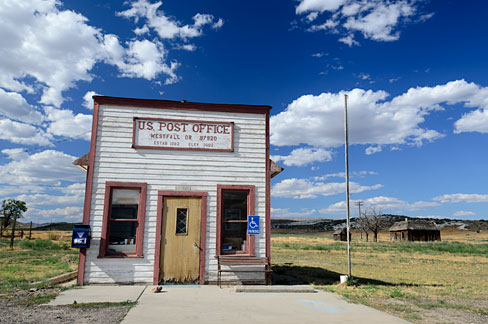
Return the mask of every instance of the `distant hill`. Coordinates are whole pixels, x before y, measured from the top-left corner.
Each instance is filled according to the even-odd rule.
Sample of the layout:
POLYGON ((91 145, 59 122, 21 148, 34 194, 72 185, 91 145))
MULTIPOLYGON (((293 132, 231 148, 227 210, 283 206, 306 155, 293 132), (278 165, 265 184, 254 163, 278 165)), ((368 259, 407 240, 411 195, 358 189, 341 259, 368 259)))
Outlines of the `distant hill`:
MULTIPOLYGON (((62 231, 70 231, 72 230, 74 225, 77 224, 82 224, 80 223, 74 223, 61 222, 57 223, 47 223, 39 225, 37 224, 33 224, 32 230, 35 231, 53 230, 62 231)), ((17 220, 16 226, 16 230, 28 230, 30 227, 30 223, 26 223, 18 221, 17 220)), ((7 230, 11 229, 12 225, 7 226, 7 230)))
POLYGON ((74 225, 78 224, 82 224, 80 223, 73 223, 59 222, 61 223, 43 224, 45 225, 36 226, 36 227, 32 229, 38 231, 48 230, 67 231, 72 231, 74 225))
MULTIPOLYGON (((346 219, 302 219, 298 220, 286 219, 271 219, 271 227, 273 230, 289 232, 297 231, 298 232, 317 232, 332 231, 346 226, 346 219)), ((407 218, 411 221, 420 220, 434 221, 441 229, 446 227, 476 231, 483 231, 488 230, 488 220, 472 220, 440 219, 424 218, 410 217, 402 215, 397 215, 385 214, 384 216, 386 223, 384 230, 387 231, 395 222, 402 221, 407 218)), ((358 229, 357 218, 351 218, 351 229, 358 229)))

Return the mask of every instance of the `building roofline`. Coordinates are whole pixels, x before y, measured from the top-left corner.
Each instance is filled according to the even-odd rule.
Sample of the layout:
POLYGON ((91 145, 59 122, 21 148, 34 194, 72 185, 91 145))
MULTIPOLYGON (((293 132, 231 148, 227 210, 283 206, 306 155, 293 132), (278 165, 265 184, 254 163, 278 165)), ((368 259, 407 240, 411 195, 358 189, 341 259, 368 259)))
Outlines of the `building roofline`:
POLYGON ((256 105, 234 104, 220 104, 212 103, 190 102, 185 100, 177 101, 154 99, 143 99, 118 97, 100 96, 96 95, 93 96, 94 102, 103 105, 125 106, 130 107, 152 108, 161 109, 179 109, 192 110, 211 111, 228 112, 251 113, 263 114, 269 112, 272 106, 267 105, 256 105))

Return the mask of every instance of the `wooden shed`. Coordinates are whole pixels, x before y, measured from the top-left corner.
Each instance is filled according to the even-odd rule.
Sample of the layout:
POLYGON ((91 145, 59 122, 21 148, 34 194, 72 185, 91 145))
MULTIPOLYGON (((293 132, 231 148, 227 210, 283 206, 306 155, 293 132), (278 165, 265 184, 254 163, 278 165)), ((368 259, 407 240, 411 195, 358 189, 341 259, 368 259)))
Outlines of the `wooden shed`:
POLYGON ((432 221, 412 220, 404 219, 406 220, 394 223, 390 229, 390 237, 391 241, 440 241, 441 239, 440 230, 436 224, 432 221))
POLYGON ((73 163, 87 172, 83 224, 90 225, 92 235, 91 246, 80 250, 78 284, 127 283, 215 283, 219 274, 223 274, 222 281, 235 282, 269 282, 269 272, 220 271, 220 257, 240 259, 247 264, 270 260, 270 178, 283 170, 269 159, 269 106, 218 104, 94 96, 94 105, 90 152, 73 163), (249 218, 260 229, 252 232, 248 230, 249 218))
MULTIPOLYGON (((339 228, 333 232, 333 236, 334 240, 339 241, 347 241, 347 228, 339 228)), ((349 233, 349 237, 351 238, 351 233, 349 233)))

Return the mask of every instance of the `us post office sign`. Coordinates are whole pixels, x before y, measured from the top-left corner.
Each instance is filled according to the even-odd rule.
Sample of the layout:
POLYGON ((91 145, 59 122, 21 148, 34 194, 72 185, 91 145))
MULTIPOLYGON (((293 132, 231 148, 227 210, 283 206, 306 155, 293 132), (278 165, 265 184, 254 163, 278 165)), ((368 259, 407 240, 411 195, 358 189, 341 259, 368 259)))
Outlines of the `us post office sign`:
POLYGON ((233 152, 234 148, 233 142, 234 136, 234 122, 200 121, 181 120, 171 119, 142 118, 135 117, 133 127, 133 148, 161 149, 186 150, 223 151, 233 152))

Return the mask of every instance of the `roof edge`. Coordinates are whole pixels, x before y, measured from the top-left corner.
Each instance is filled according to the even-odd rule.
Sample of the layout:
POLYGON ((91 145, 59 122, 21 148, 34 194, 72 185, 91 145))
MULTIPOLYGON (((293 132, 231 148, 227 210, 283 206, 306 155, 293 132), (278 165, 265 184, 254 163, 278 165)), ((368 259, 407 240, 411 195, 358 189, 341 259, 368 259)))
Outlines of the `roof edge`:
POLYGON ((114 97, 93 95, 94 102, 103 105, 127 106, 134 107, 168 109, 181 109, 194 110, 235 112, 237 111, 243 113, 268 113, 272 107, 268 105, 256 105, 234 104, 221 104, 211 103, 191 102, 184 100, 178 101, 155 99, 140 99, 134 98, 114 97))

